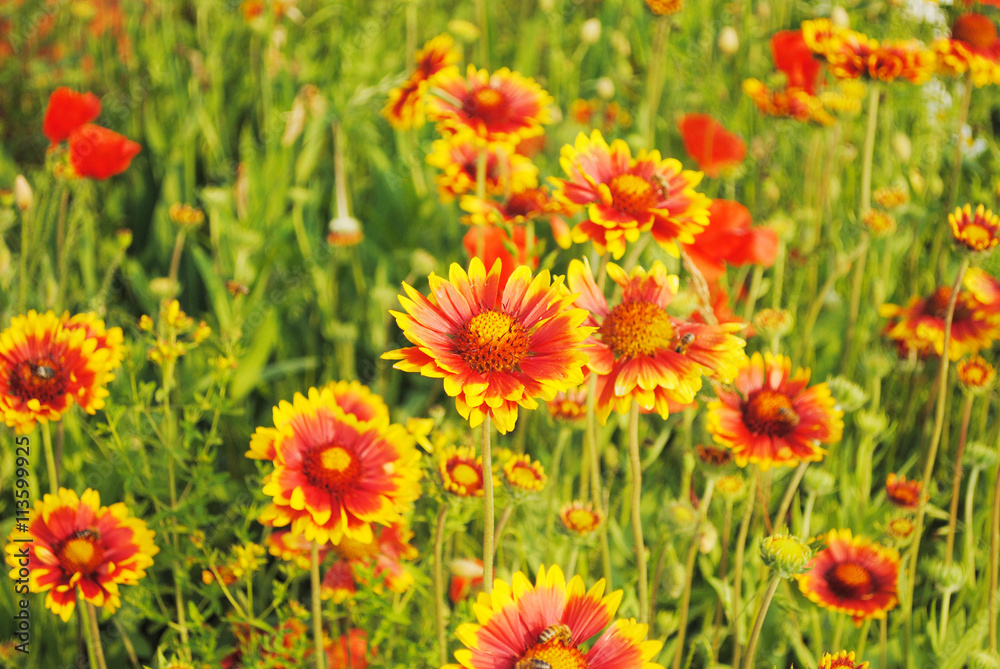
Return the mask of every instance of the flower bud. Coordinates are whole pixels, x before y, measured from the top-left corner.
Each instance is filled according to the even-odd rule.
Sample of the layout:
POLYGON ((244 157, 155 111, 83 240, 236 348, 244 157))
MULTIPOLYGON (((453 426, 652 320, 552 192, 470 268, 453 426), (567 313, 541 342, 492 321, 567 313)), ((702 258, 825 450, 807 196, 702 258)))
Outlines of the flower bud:
POLYGON ((726 26, 720 32, 717 41, 717 45, 721 53, 728 56, 735 55, 739 49, 739 38, 738 34, 734 28, 730 26, 726 26))
POLYGON ((591 18, 583 22, 580 33, 581 42, 586 45, 590 45, 596 43, 600 38, 602 26, 600 20, 596 18, 591 18))
POLYGON ((877 410, 863 410, 856 413, 855 417, 855 421, 859 429, 873 437, 878 436, 887 429, 889 422, 887 415, 883 411, 877 410))
POLYGON ((474 23, 460 19, 453 19, 447 24, 448 32, 452 34, 460 40, 467 43, 471 43, 479 39, 481 33, 479 28, 474 23))
POLYGON ((987 446, 984 442, 976 441, 969 444, 966 451, 965 462, 971 467, 977 469, 989 469, 996 465, 998 459, 998 455, 995 449, 987 446))
POLYGON ((815 467, 811 467, 806 470, 803 481, 803 486, 809 494, 813 494, 820 496, 826 495, 832 492, 836 486, 836 481, 833 475, 826 470, 815 467))
POLYGON ((965 579, 964 572, 960 564, 953 562, 949 564, 942 561, 936 561, 930 564, 929 571, 932 579, 935 583, 938 590, 944 593, 953 593, 958 591, 964 583, 965 579))
POLYGON ((850 28, 850 19, 845 9, 839 6, 832 7, 830 18, 831 22, 836 26, 840 28, 850 28))
POLYGON ((836 402, 836 408, 846 412, 852 412, 860 408, 867 400, 867 395, 861 387, 842 376, 836 376, 827 380, 827 384, 836 402))
POLYGON ((761 556, 764 564, 774 569, 783 578, 789 578, 793 575, 803 573, 809 570, 808 564, 812 557, 812 551, 805 542, 784 530, 763 539, 760 544, 761 556))
POLYGON ((969 664, 970 669, 1000 669, 1000 654, 984 650, 979 650, 972 653, 969 664))
POLYGON ((614 97, 615 91, 615 84, 609 77, 603 76, 595 82, 595 89, 599 97, 605 100, 608 100, 614 97))
POLYGON ((32 189, 26 178, 19 173, 15 178, 13 191, 15 204, 22 212, 30 209, 34 202, 32 189))

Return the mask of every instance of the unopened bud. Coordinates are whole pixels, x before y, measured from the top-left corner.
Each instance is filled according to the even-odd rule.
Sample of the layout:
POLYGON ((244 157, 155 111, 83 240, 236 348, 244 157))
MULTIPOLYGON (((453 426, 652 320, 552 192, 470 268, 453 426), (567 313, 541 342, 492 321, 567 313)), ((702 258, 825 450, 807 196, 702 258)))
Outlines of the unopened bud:
POLYGON ((836 5, 831 11, 830 20, 836 26, 840 28, 850 28, 850 19, 848 14, 844 8, 836 5))
POLYGON ((606 77, 600 77, 596 82, 595 89, 599 97, 605 100, 608 100, 614 97, 615 91, 615 84, 610 78, 605 76, 606 77))
POLYGON ((30 209, 33 204, 33 192, 31 187, 24 175, 18 174, 15 178, 13 191, 15 204, 22 212, 30 209))
POLYGON ((580 38, 582 43, 588 45, 596 43, 600 38, 602 26, 600 20, 596 18, 585 20, 581 27, 580 38))
POLYGON ((720 32, 717 41, 717 45, 721 53, 730 56, 736 54, 739 49, 739 38, 738 34, 734 28, 730 26, 725 26, 720 32))

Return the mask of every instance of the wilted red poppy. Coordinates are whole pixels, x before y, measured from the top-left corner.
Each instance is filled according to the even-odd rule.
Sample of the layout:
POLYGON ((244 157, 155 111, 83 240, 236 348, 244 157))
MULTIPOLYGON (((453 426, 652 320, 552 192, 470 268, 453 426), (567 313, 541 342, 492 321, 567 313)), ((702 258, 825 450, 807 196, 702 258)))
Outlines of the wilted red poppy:
POLYGON ((774 230, 766 227, 751 227, 752 220, 749 210, 743 205, 734 201, 715 199, 709 209, 709 224, 702 232, 695 236, 693 244, 685 244, 685 251, 708 281, 714 282, 725 273, 726 264, 735 265, 757 264, 769 267, 775 262, 778 249, 778 236, 774 230))
POLYGON ((101 111, 101 102, 93 93, 79 93, 67 87, 59 87, 50 96, 43 122, 43 132, 53 145, 67 139, 74 130, 98 117, 101 111))
POLYGON ((799 88, 810 94, 816 94, 816 79, 821 67, 821 62, 815 59, 806 43, 801 30, 793 31, 785 30, 772 35, 771 44, 772 57, 776 68, 786 74, 787 80, 786 88, 799 88))
POLYGON ((479 246, 479 238, 483 239, 482 247, 483 253, 482 260, 485 266, 491 267, 499 257, 502 266, 500 281, 501 286, 506 285, 508 278, 519 265, 529 265, 533 268, 537 266, 538 258, 529 258, 527 251, 527 233, 524 226, 514 226, 512 236, 504 227, 498 226, 475 225, 467 232, 463 239, 463 244, 470 257, 477 257, 479 246), (510 248, 512 245, 517 251, 516 259, 510 248))
POLYGON ((746 157, 746 146, 741 138, 725 129, 721 124, 708 115, 700 114, 688 114, 682 116, 678 124, 687 153, 698 165, 700 170, 712 177, 717 177, 722 170, 739 165, 746 157))
POLYGON ((69 137, 70 160, 78 176, 102 180, 121 173, 128 168, 133 157, 142 150, 139 144, 109 129, 88 123, 74 130, 69 137))

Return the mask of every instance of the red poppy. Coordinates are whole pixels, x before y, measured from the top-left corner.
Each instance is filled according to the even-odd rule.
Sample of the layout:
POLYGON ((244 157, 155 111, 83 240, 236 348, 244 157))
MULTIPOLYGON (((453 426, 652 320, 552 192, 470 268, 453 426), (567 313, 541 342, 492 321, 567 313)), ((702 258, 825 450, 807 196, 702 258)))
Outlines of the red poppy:
POLYGON ((470 228, 463 239, 463 244, 470 257, 477 257, 481 237, 483 241, 482 246, 483 254, 480 258, 486 267, 491 267, 499 257, 502 266, 500 280, 500 285, 505 286, 510 276, 517 267, 523 265, 537 266, 538 258, 529 258, 527 250, 527 233, 524 226, 514 226, 512 236, 504 227, 498 226, 477 225, 470 228), (512 246, 517 252, 517 258, 511 251, 512 246))
POLYGON ((141 148, 139 144, 109 129, 88 123, 74 130, 69 137, 70 160, 78 176, 102 180, 121 173, 127 169, 133 157, 138 154, 141 148))
POLYGON ((50 96, 43 122, 43 132, 53 145, 67 139, 74 130, 98 117, 101 111, 101 102, 93 93, 79 93, 66 87, 59 87, 50 96))
POLYGON ((707 176, 716 177, 722 171, 740 164, 746 156, 746 146, 742 139, 727 130, 710 116, 702 114, 688 114, 682 116, 678 124, 687 153, 707 176))
POLYGON ((772 57, 776 68, 786 74, 787 80, 786 88, 799 88, 810 94, 816 94, 816 79, 822 63, 814 58, 806 43, 801 30, 791 31, 786 30, 776 33, 771 40, 772 57))
POLYGON ((703 231, 694 237, 694 243, 685 245, 685 250, 708 282, 714 282, 725 273, 726 264, 738 266, 749 264, 762 265, 766 267, 773 265, 778 251, 778 236, 774 230, 766 227, 751 227, 752 220, 749 210, 743 205, 734 201, 715 199, 709 209, 709 224, 703 231))

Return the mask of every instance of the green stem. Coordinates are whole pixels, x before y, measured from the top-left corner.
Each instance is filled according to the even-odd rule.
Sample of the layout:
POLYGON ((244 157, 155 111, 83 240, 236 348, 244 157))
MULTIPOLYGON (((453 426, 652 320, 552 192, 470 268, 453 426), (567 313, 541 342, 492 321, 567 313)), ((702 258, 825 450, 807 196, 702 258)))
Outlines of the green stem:
MULTIPOLYGON (((786 256, 785 246, 783 241, 779 241, 777 257, 774 265, 773 286, 771 293, 771 307, 774 309, 780 309, 784 279, 785 263, 785 254, 786 256)), ((777 347, 777 342, 775 341, 775 350, 777 347)), ((777 354, 777 349, 772 352, 777 354)))
POLYGON ((750 524, 756 504, 757 474, 755 470, 747 491, 746 503, 737 539, 736 552, 734 559, 735 568, 733 592, 733 613, 732 626, 733 648, 734 648, 732 666, 738 668, 741 655, 741 649, 739 635, 741 615, 740 608, 740 600, 746 542, 750 524))
POLYGON ((479 38, 479 51, 480 67, 489 69, 490 65, 489 50, 489 26, 488 9, 486 0, 476 0, 476 8, 477 18, 481 34, 479 38))
POLYGON ((649 624, 649 613, 647 559, 643 536, 641 513, 641 490, 642 474, 638 436, 639 406, 637 401, 633 400, 630 405, 628 428, 628 439, 632 481, 632 490, 631 515, 638 570, 638 591, 640 612, 639 619, 642 624, 649 624))
POLYGON ((490 440, 491 436, 491 419, 488 414, 483 421, 481 428, 481 446, 483 467, 484 495, 484 527, 483 550, 483 565, 484 569, 483 582, 484 591, 488 594, 492 592, 493 586, 493 552, 495 519, 492 457, 490 440))
POLYGON ((322 609, 319 549, 319 543, 313 540, 311 548, 311 563, 310 567, 311 583, 312 610, 315 663, 316 669, 325 669, 325 653, 323 641, 323 632, 322 609))
POLYGON ((951 500, 949 515, 949 523, 946 544, 945 562, 948 566, 952 563, 955 539, 962 473, 962 459, 967 438, 974 397, 973 393, 967 393, 963 410, 959 441, 955 458, 955 462, 951 500))
POLYGON ((757 643, 760 635, 767 612, 777 587, 781 579, 779 574, 775 570, 772 574, 766 590, 763 595, 762 601, 748 645, 746 657, 743 665, 744 669, 752 669, 755 656, 757 643))
POLYGON ((809 465, 809 462, 802 462, 796 469, 779 506, 779 510, 773 522, 773 526, 776 528, 782 524, 796 492, 805 472, 809 465))
POLYGON ((856 656, 859 662, 863 659, 872 620, 872 618, 867 618, 861 628, 858 642, 855 648, 856 656))
POLYGON ((965 571, 969 580, 969 585, 975 588, 976 584, 975 564, 974 535, 972 530, 974 515, 975 492, 981 469, 975 466, 970 473, 967 485, 964 512, 964 520, 965 524, 963 561, 965 565, 965 571))
POLYGON ((186 237, 186 233, 184 229, 178 231, 170 262, 168 278, 171 292, 172 295, 176 295, 180 292, 176 282, 179 270, 179 265, 186 237))
POLYGON ((745 321, 750 322, 753 316, 760 287, 762 281, 763 269, 762 265, 756 265, 753 270, 750 288, 744 310, 743 319, 745 321))
MULTIPOLYGON (((990 581, 988 606, 990 622, 989 627, 990 632, 989 647, 990 652, 996 653, 998 648, 997 634, 998 630, 998 597, 997 592, 1000 585, 1000 465, 998 465, 994 488, 994 492, 990 546, 990 561, 989 574, 990 581)), ((1000 432, 998 432, 997 449, 1000 453, 1000 432)))
POLYGON ((69 188, 63 183, 61 191, 57 223, 57 243, 56 253, 59 271, 56 307, 62 308, 63 297, 66 289, 65 283, 67 278, 69 257, 66 247, 66 216, 68 208, 69 188))
POLYGON ((553 482, 548 488, 546 494, 547 499, 546 532, 547 537, 553 536, 555 519, 557 514, 554 508, 557 496, 557 486, 555 482, 560 479, 560 470, 562 455, 569 440, 572 434, 571 430, 568 426, 564 425, 560 427, 553 456, 550 465, 549 474, 553 482))
POLYGON ((86 608, 89 603, 84 600, 79 590, 76 591, 76 598, 77 612, 85 643, 90 667, 97 667, 96 651, 94 645, 94 637, 89 622, 89 613, 85 613, 86 608))
POLYGON ((670 29, 669 17, 661 16, 656 19, 649 63, 648 62, 646 92, 648 96, 647 101, 648 105, 645 131, 646 147, 652 149, 655 145, 656 118, 663 90, 663 70, 670 29))
POLYGON ((887 667, 887 636, 888 638, 887 629, 887 618, 883 617, 880 622, 880 653, 881 667, 887 667))
MULTIPOLYGON (((677 651, 674 660, 673 669, 678 669, 682 656, 690 607, 690 600, 693 582, 695 562, 701 541, 702 531, 713 496, 716 478, 709 478, 706 484, 706 488, 701 501, 701 511, 699 515, 698 524, 691 540, 685 565, 685 586, 682 599, 678 628, 677 651)), ((657 589, 653 588, 653 603, 655 603, 657 589)))
POLYGON ((50 424, 44 421, 41 426, 43 441, 43 445, 46 461, 51 493, 58 497, 59 488, 58 479, 52 445, 52 441, 50 429, 50 424))
POLYGON ((443 548, 445 528, 449 506, 446 501, 440 507, 437 519, 434 548, 434 577, 435 599, 435 615, 439 653, 439 662, 442 666, 447 664, 447 647, 445 613, 443 564, 443 548))
POLYGON ((938 394, 937 407, 931 441, 929 447, 922 482, 922 488, 915 526, 915 534, 912 548, 907 581, 907 594, 904 612, 908 630, 912 625, 912 612, 917 564, 928 495, 938 448, 941 438, 945 414, 945 404, 950 354, 951 329, 957 300, 965 273, 970 263, 966 254, 959 269, 949 298, 944 327, 944 337, 938 379, 938 394))
POLYGON ((102 646, 97 618, 95 605, 87 601, 86 605, 88 616, 90 635, 93 640, 94 653, 98 669, 107 669, 107 665, 105 659, 102 646))
POLYGON ((22 313, 26 312, 27 294, 28 286, 32 283, 28 279, 28 261, 30 248, 31 228, 30 223, 35 217, 34 213, 37 209, 37 205, 21 213, 21 234, 18 278, 19 280, 18 305, 18 313, 22 313))

